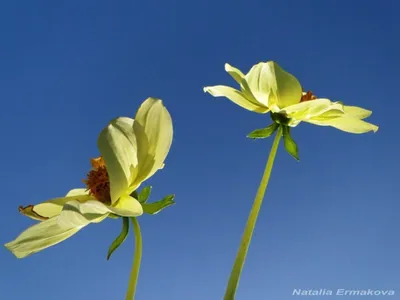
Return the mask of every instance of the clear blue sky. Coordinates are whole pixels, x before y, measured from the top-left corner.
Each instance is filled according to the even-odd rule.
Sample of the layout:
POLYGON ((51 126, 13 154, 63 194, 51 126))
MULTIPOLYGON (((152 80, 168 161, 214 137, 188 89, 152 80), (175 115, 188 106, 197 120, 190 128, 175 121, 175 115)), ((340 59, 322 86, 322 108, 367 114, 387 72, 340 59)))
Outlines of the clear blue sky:
MULTIPOLYGON (((397 289, 400 295, 400 251, 399 146, 400 25, 398 14, 400 4, 396 1, 233 1, 224 0, 120 1, 39 1, 4 1, 0 6, 1 55, 0 64, 1 195, 3 215, 0 222, 2 244, 9 241, 34 222, 18 213, 18 206, 34 203, 65 194, 71 188, 82 187, 81 181, 90 167, 89 159, 97 155, 96 138, 101 129, 115 116, 133 116, 141 102, 149 96, 162 98, 173 118, 175 133, 173 144, 164 169, 148 182, 154 186, 151 201, 175 192, 177 204, 158 215, 140 217, 144 240, 144 253, 137 295, 138 300, 210 300, 222 298, 244 225, 260 179, 272 140, 251 141, 244 138, 248 132, 270 124, 269 116, 248 112, 222 98, 215 99, 201 90, 204 85, 232 84, 233 80, 224 72, 224 63, 228 62, 246 72, 252 65, 262 61, 275 60, 284 68, 297 76, 304 86, 318 95, 373 110, 370 121, 381 126, 376 134, 352 135, 334 129, 303 124, 292 131, 300 149, 300 164, 280 148, 236 299, 263 299, 290 300, 293 288, 397 289)), ((2 299, 78 300, 83 299, 124 299, 132 259, 133 243, 132 235, 107 263, 105 258, 110 243, 120 231, 120 220, 109 220, 100 224, 90 226, 64 242, 23 260, 17 260, 4 248, 0 251, 2 299)))

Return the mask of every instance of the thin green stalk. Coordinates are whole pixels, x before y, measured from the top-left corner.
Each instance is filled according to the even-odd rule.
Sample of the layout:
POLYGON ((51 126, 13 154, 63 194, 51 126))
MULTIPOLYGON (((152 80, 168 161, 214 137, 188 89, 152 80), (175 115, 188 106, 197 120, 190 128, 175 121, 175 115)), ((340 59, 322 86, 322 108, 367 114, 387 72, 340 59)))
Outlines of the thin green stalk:
POLYGON ((252 207, 247 222, 242 238, 241 242, 231 274, 229 280, 227 288, 225 293, 224 300, 234 300, 240 277, 243 268, 250 243, 257 219, 263 200, 266 189, 268 184, 274 161, 279 144, 282 133, 282 127, 280 126, 277 131, 269 156, 264 172, 263 176, 261 181, 252 207))
POLYGON ((135 240, 135 249, 133 263, 130 275, 128 290, 126 296, 125 300, 133 300, 135 296, 137 282, 140 268, 142 253, 142 239, 140 227, 138 222, 136 218, 132 217, 131 220, 133 225, 135 240))

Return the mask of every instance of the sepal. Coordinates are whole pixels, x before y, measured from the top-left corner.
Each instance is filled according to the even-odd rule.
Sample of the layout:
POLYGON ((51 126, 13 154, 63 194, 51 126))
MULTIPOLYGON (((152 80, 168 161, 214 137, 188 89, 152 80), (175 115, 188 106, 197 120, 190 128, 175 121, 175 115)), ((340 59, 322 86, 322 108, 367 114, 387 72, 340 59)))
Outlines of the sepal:
POLYGON ((143 210, 145 213, 150 214, 156 214, 160 212, 162 210, 174 204, 175 204, 174 200, 175 195, 172 194, 165 197, 162 200, 151 203, 144 203, 142 204, 143 210))
POLYGON ((278 124, 274 122, 274 123, 265 128, 257 129, 253 131, 247 135, 248 138, 257 139, 261 139, 266 138, 270 136, 277 130, 279 126, 278 124))
POLYGON ((284 145, 287 152, 298 161, 299 161, 298 149, 297 145, 290 135, 290 127, 288 126, 283 126, 283 135, 284 145))
POLYGON ((117 237, 112 243, 108 251, 107 258, 107 260, 109 260, 114 251, 119 248, 120 245, 125 241, 127 236, 129 232, 129 218, 127 217, 122 217, 123 225, 121 232, 117 237))
POLYGON ((152 187, 153 186, 147 186, 143 188, 138 195, 138 198, 137 198, 140 203, 146 203, 151 193, 152 187))

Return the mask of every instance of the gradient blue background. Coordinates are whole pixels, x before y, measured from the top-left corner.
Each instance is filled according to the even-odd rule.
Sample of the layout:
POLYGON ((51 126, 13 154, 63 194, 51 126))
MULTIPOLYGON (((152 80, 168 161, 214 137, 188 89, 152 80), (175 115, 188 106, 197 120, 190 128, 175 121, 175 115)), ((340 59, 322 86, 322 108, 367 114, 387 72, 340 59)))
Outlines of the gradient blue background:
MULTIPOLYGON (((151 201, 175 192, 177 204, 155 216, 145 216, 140 219, 144 240, 144 254, 136 299, 204 300, 222 298, 244 225, 259 183, 272 140, 252 141, 245 138, 248 132, 269 124, 269 116, 249 112, 222 98, 215 99, 201 90, 204 85, 235 84, 224 70, 224 63, 228 62, 246 72, 259 61, 276 60, 284 68, 297 76, 304 86, 318 95, 374 110, 370 121, 381 126, 377 134, 353 135, 330 128, 302 124, 292 132, 300 150, 301 162, 297 163, 280 147, 236 299, 292 299, 293 288, 397 289, 395 298, 400 296, 399 139, 399 36, 398 1, 238 1, 219 0, 187 1, 41 1, 4 1, 0 6, 1 55, 0 66, 1 193, 2 215, 0 222, 2 244, 9 241, 34 222, 18 213, 17 206, 35 203, 64 194, 70 189, 82 186, 81 180, 90 167, 89 159, 97 155, 96 138, 101 129, 115 116, 133 116, 141 102, 149 96, 162 98, 173 118, 175 132, 173 144, 164 169, 148 182, 154 186, 151 201)), ((132 259, 133 241, 131 236, 109 261, 105 259, 108 247, 120 230, 120 221, 110 220, 86 228, 65 242, 22 260, 17 260, 4 248, 0 251, 1 271, 1 299, 124 299, 132 259)))

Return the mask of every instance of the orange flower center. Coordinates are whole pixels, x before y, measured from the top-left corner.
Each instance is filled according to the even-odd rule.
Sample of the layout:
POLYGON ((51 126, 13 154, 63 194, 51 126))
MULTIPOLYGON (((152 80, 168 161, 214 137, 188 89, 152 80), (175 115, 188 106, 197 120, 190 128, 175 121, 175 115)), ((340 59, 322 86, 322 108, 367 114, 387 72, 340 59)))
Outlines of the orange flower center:
POLYGON ((108 205, 111 204, 110 189, 110 185, 108 173, 105 164, 104 159, 100 156, 101 157, 91 159, 91 164, 93 168, 87 175, 87 179, 83 181, 86 185, 90 195, 92 195, 99 201, 108 205))
POLYGON ((314 100, 317 98, 311 91, 308 91, 307 93, 302 96, 300 102, 302 102, 314 100))

